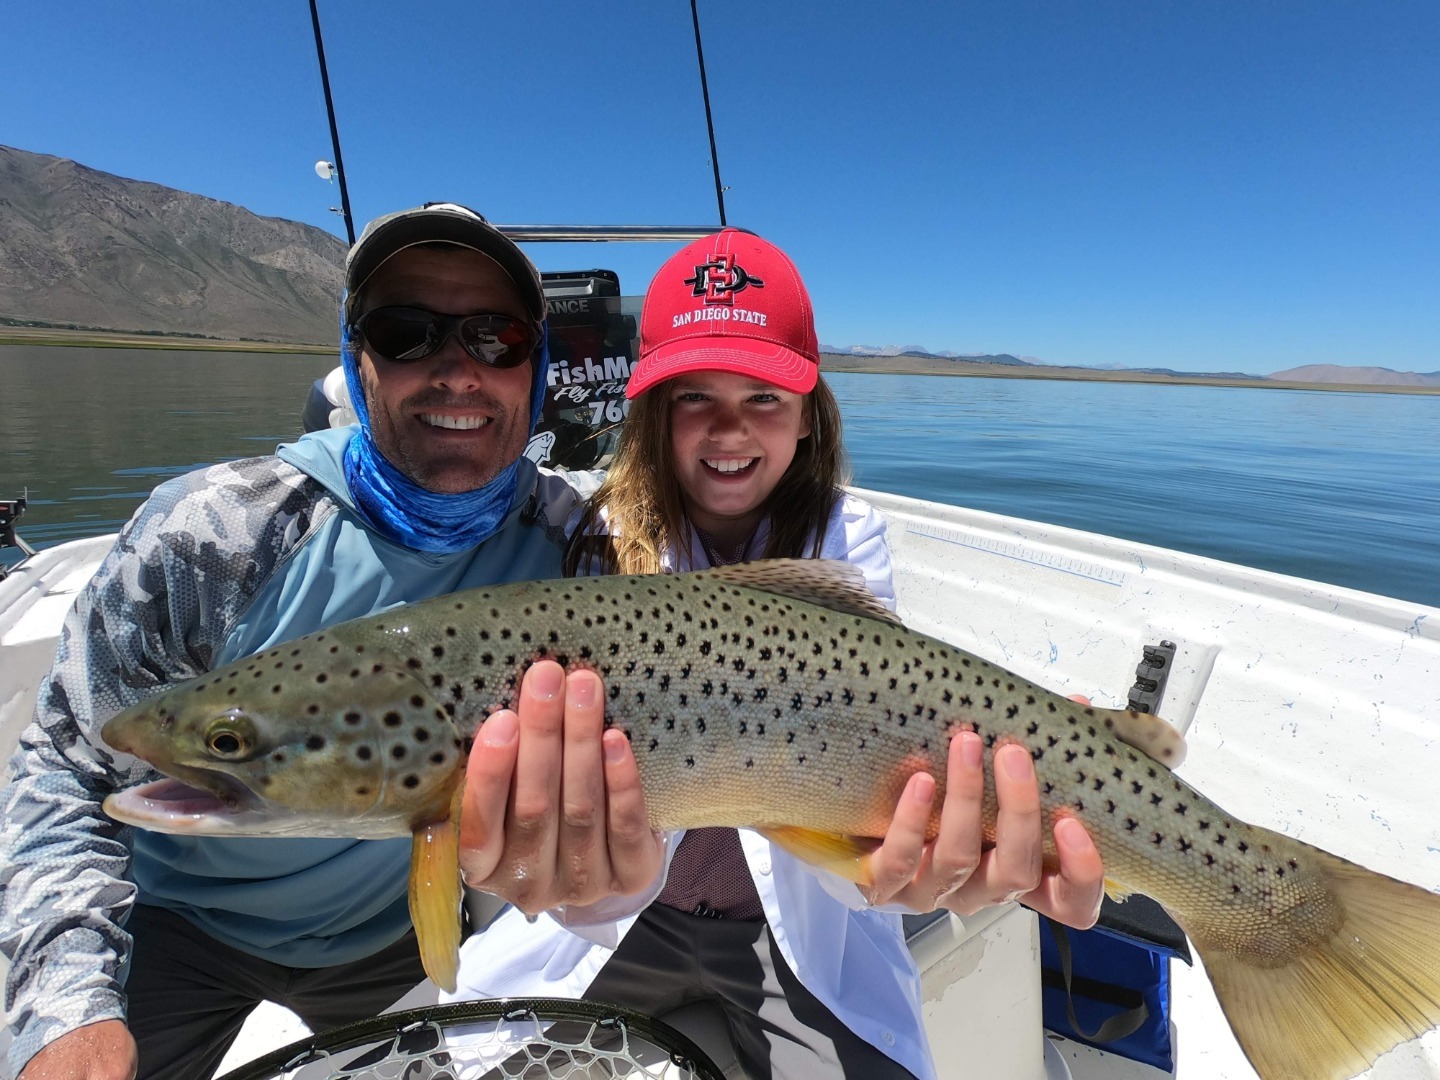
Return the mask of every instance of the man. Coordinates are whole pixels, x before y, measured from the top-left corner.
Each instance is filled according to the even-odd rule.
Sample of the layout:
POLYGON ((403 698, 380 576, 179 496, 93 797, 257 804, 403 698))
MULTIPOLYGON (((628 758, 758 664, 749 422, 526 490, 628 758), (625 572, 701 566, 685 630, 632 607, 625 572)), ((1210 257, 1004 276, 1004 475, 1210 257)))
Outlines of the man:
MULTIPOLYGON (((407 911, 408 841, 194 839, 124 829, 102 815, 103 796, 149 775, 143 763, 114 757, 99 739, 100 724, 131 702, 241 656, 340 621, 460 588, 559 575, 559 544, 575 495, 558 477, 541 475, 520 456, 539 412, 546 383, 545 306, 537 272, 516 246, 471 210, 440 203, 372 221, 347 258, 345 371, 362 427, 311 434, 269 456, 205 469, 162 485, 136 515, 66 621, 56 662, 13 762, 14 779, 3 795, 3 947, 12 964, 6 994, 13 1069, 24 1077, 120 1078, 143 1078, 188 1080, 211 1075, 253 1004, 266 997, 291 1006, 313 1027, 324 1028, 382 1011, 423 979, 407 911)), ((659 871, 658 846, 648 827, 628 746, 604 764, 597 730, 588 792, 603 801, 603 777, 616 777, 609 817, 537 844, 521 825, 512 846, 496 837, 497 878, 472 873, 473 883, 543 908, 643 886, 659 871), (609 865, 611 851, 640 874, 637 881, 609 865)))
MULTIPOLYGON (((381 1012, 423 978, 405 901, 409 841, 189 838, 120 828, 99 809, 106 794, 154 776, 144 764, 108 752, 98 732, 110 715, 166 686, 318 628, 461 588, 558 575, 563 530, 576 496, 560 478, 539 473, 520 455, 539 413, 546 382, 545 307, 536 270, 514 244, 472 211, 452 204, 432 204, 374 220, 347 256, 344 367, 360 427, 309 434, 271 456, 211 467, 163 484, 137 513, 67 619, 56 660, 12 764, 14 778, 0 799, 0 943, 12 964, 5 992, 12 1067, 21 1080, 131 1080, 179 1080, 210 1076, 252 1007, 265 998, 291 1006, 315 1029, 381 1012)), ((664 849, 649 829, 635 761, 622 734, 605 731, 599 678, 542 663, 525 676, 519 713, 498 712, 481 727, 469 762, 462 835, 465 880, 532 913, 549 910, 581 924, 602 920, 608 899, 657 889, 664 849)), ((1038 804, 1032 776, 1023 792, 1038 807, 1023 840, 980 856, 977 791, 947 803, 942 837, 926 845, 921 834, 934 783, 905 802, 879 856, 879 899, 893 896, 913 906, 973 905, 1041 883, 1065 921, 1092 921, 1099 901, 1099 859, 1088 846, 1058 874, 1040 874, 1038 804)))

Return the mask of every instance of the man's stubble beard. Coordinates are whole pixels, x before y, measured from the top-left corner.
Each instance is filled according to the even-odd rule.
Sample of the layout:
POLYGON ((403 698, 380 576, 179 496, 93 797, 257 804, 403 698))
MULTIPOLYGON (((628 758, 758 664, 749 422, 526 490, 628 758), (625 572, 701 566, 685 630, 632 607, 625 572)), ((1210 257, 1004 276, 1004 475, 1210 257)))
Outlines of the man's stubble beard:
POLYGON ((489 394, 454 395, 435 390, 421 391, 401 401, 393 415, 403 420, 417 413, 448 408, 478 408, 492 415, 487 441, 494 450, 483 461, 461 452, 426 455, 397 432, 407 430, 409 425, 391 424, 392 414, 381 406, 376 382, 362 368, 361 375, 371 422, 371 435, 383 456, 396 468, 423 489, 442 494, 457 494, 475 491, 489 484, 522 455, 529 438, 528 405, 506 412, 500 400, 489 394))

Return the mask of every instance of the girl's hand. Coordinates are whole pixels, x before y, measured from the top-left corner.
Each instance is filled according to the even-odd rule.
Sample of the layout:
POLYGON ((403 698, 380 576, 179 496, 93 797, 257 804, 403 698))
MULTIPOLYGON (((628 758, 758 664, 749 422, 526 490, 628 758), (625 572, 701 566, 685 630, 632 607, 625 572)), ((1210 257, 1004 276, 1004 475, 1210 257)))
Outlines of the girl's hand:
POLYGON ((1022 745, 996 747, 993 764, 998 810, 994 845, 986 849, 983 836, 984 750, 980 737, 969 731, 952 738, 947 764, 947 792, 938 835, 928 843, 924 839, 935 794, 935 781, 927 773, 917 773, 909 780, 883 844, 870 856, 874 887, 868 898, 875 904, 896 903, 921 912, 943 908, 965 916, 991 905, 1015 900, 1066 925, 1084 930, 1095 923, 1103 897, 1104 863, 1083 825, 1074 818, 1060 816, 1052 827, 1059 865, 1047 866, 1042 860, 1044 818, 1032 758, 1022 745))

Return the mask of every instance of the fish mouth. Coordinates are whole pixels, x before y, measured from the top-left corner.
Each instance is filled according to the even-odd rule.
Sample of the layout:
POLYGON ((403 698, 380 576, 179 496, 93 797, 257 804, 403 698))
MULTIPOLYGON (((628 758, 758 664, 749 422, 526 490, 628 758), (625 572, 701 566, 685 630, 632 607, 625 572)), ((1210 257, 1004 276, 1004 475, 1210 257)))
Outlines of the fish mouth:
MULTIPOLYGON (((165 778, 113 793, 104 800, 103 809, 111 817, 123 823, 163 832, 245 835, 248 828, 263 828, 267 823, 251 793, 228 776, 206 776, 207 787, 197 787, 174 778, 165 778)), ((273 831, 273 820, 268 823, 273 831)))

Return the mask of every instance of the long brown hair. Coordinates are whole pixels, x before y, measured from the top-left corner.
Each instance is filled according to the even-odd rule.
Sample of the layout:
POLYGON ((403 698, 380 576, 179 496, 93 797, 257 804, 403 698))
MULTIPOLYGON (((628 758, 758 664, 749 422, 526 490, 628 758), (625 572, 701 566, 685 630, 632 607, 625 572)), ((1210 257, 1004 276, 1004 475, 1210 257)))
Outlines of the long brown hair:
MULTIPOLYGON (((605 481, 592 496, 567 547, 563 562, 564 574, 572 576, 598 558, 598 572, 636 574, 661 572, 663 554, 670 549, 689 551, 692 527, 685 514, 681 489, 674 471, 671 432, 671 401, 663 382, 634 400, 605 481)), ((778 505, 786 508, 783 515, 771 514, 768 544, 761 558, 818 556, 832 508, 849 478, 839 406, 822 377, 803 401, 811 433, 798 441, 794 460, 761 508, 765 514, 778 505)))

